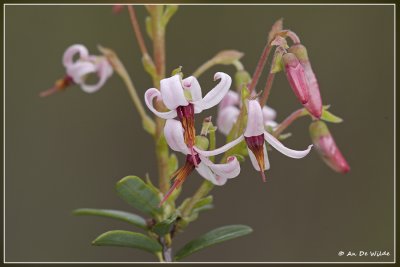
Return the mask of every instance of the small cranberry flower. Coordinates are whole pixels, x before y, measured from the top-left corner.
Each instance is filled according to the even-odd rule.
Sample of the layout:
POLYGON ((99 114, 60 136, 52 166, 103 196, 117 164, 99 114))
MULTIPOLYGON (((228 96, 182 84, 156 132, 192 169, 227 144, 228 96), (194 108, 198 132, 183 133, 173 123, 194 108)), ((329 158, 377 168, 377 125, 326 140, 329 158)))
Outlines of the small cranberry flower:
POLYGON ((193 147, 196 151, 194 156, 196 160, 194 160, 190 150, 187 145, 184 139, 184 129, 182 124, 180 121, 173 119, 167 119, 164 129, 164 134, 167 142, 171 149, 187 155, 185 165, 172 174, 171 179, 174 179, 174 183, 170 189, 165 195, 160 205, 167 199, 174 190, 180 187, 190 173, 195 169, 204 178, 216 185, 224 185, 227 181, 227 180, 238 176, 240 172, 240 164, 236 157, 232 156, 227 158, 227 163, 221 164, 216 164, 209 160, 207 156, 202 155, 201 150, 196 147, 193 147))
POLYGON ((182 80, 180 75, 178 74, 160 81, 160 90, 153 88, 148 89, 145 94, 145 102, 149 109, 156 115, 164 119, 172 119, 178 117, 184 129, 184 138, 185 142, 191 151, 195 165, 196 161, 195 154, 193 150, 195 136, 194 119, 194 114, 210 108, 218 104, 223 98, 229 90, 232 81, 230 76, 221 72, 217 72, 214 76, 214 80, 220 80, 220 82, 208 93, 203 97, 201 88, 196 78, 192 76, 182 80), (153 99, 161 100, 170 111, 164 112, 157 111, 153 104, 153 99))
POLYGON ((299 100, 304 106, 309 100, 310 94, 306 77, 304 69, 297 57, 292 53, 286 53, 282 56, 282 60, 284 65, 286 75, 290 85, 293 91, 299 100))
MULTIPOLYGON (((240 109, 238 108, 240 104, 240 98, 239 94, 233 91, 229 91, 223 99, 218 106, 217 127, 220 132, 225 135, 228 135, 232 128, 234 124, 235 124, 240 113, 240 109)), ((262 108, 264 124, 266 126, 274 127, 278 124, 274 121, 276 117, 276 111, 268 106, 266 105, 262 108)))
POLYGON ((322 114, 322 101, 320 93, 319 85, 315 74, 312 69, 311 64, 309 60, 307 51, 305 47, 301 44, 295 44, 290 47, 288 51, 296 56, 303 67, 304 71, 307 81, 309 92, 310 97, 308 102, 304 106, 313 116, 319 119, 322 114))
POLYGON ((335 171, 341 173, 346 173, 350 171, 350 167, 346 160, 337 146, 334 139, 329 130, 326 124, 322 121, 316 121, 310 124, 310 132, 311 138, 318 152, 325 163, 335 171))
POLYGON ((63 58, 63 64, 66 69, 66 74, 64 78, 57 81, 54 86, 48 90, 41 93, 40 96, 46 96, 66 88, 68 86, 74 84, 79 84, 82 90, 88 93, 92 93, 97 91, 104 85, 108 78, 112 75, 113 71, 112 67, 105 57, 101 56, 96 56, 90 55, 86 47, 79 44, 71 45, 64 53, 63 58), (89 74, 97 74, 98 80, 96 84, 87 84, 86 79, 89 74), (74 61, 73 58, 76 54, 80 55, 78 59, 74 61))
POLYGON ((307 149, 303 151, 298 151, 287 148, 273 136, 265 130, 262 108, 257 100, 248 100, 248 119, 246 128, 244 134, 235 140, 215 150, 209 151, 201 151, 196 148, 196 151, 200 153, 204 156, 212 156, 218 154, 227 150, 239 143, 244 139, 247 145, 249 156, 254 168, 258 171, 260 171, 263 181, 266 181, 264 171, 270 168, 266 147, 264 144, 266 142, 283 154, 289 157, 298 159, 306 156, 310 152, 312 145, 309 145, 307 149))

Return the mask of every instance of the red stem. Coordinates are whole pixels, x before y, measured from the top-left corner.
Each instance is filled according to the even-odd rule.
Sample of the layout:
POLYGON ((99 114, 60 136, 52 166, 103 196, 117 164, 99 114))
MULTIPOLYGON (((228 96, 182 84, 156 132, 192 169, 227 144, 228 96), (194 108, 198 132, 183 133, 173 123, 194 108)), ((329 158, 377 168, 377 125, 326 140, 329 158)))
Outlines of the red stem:
POLYGON ((253 74, 251 82, 248 89, 249 89, 250 94, 253 91, 256 86, 266 62, 270 52, 271 48, 269 41, 264 48, 264 49, 260 58, 258 62, 255 70, 253 74))
POLYGON ((138 23, 134 7, 130 5, 129 4, 128 9, 132 26, 134 31, 142 54, 148 54, 148 53, 144 40, 143 36, 141 32, 140 27, 138 23))

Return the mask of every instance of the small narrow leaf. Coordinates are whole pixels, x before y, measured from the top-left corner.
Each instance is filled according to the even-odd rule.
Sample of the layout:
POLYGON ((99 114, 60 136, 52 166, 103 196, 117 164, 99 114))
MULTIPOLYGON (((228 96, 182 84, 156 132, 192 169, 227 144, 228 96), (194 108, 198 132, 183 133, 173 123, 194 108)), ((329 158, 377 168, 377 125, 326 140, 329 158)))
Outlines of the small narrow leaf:
POLYGON ((117 182, 116 189, 119 195, 129 204, 139 210, 147 214, 152 215, 157 215, 161 214, 162 210, 158 206, 160 202, 160 198, 157 192, 151 187, 142 181, 139 177, 135 176, 128 176, 117 182))
POLYGON ((178 215, 174 214, 167 219, 156 224, 151 230, 160 236, 163 236, 170 232, 172 226, 176 220, 178 215))
POLYGON ((196 239, 189 242, 181 249, 176 253, 175 258, 178 261, 200 250, 216 244, 248 234, 252 232, 252 230, 249 226, 241 225, 228 225, 230 226, 225 226, 215 229, 196 239))
POLYGON ((141 228, 146 229, 147 229, 147 227, 146 220, 140 216, 135 214, 123 211, 116 210, 102 209, 97 209, 81 208, 83 209, 78 209, 73 211, 73 214, 78 216, 83 215, 90 215, 97 216, 106 217, 123 221, 127 222, 141 228))
POLYGON ((140 249, 147 251, 151 253, 156 253, 161 251, 163 249, 159 243, 145 235, 139 233, 121 230, 113 230, 102 234, 93 241, 92 244, 98 246, 109 246, 128 247, 140 249))
POLYGON ((321 116, 321 118, 322 120, 333 123, 340 123, 344 120, 339 117, 333 114, 327 110, 325 109, 324 108, 321 116))

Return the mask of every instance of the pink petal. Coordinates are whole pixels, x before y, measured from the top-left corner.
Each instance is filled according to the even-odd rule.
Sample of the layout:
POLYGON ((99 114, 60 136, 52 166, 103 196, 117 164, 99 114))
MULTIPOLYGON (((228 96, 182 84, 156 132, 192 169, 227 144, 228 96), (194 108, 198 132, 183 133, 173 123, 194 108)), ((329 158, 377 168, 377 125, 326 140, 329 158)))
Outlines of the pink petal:
POLYGON ((189 90, 191 94, 192 98, 192 102, 197 101, 202 99, 202 93, 200 85, 198 81, 194 76, 190 76, 182 81, 182 82, 184 89, 189 90))
POLYGON ((168 119, 166 122, 164 129, 164 133, 166 140, 168 144, 172 150, 184 153, 185 155, 190 153, 188 148, 184 140, 184 130, 182 126, 181 122, 173 119, 168 119))
POLYGON ((322 100, 321 98, 319 86, 315 74, 312 69, 309 61, 303 63, 302 64, 304 68, 308 84, 310 97, 309 101, 304 105, 309 112, 314 116, 317 118, 320 118, 322 114, 322 100))
POLYGON ((167 112, 161 112, 157 111, 153 105, 153 99, 156 98, 162 99, 160 91, 155 88, 149 88, 145 93, 145 102, 148 108, 156 115, 161 118, 166 119, 172 119, 178 116, 176 110, 172 110, 167 112))
MULTIPOLYGON (((216 176, 206 164, 202 161, 201 161, 196 169, 196 170, 202 177, 216 185, 219 185, 218 180, 217 182, 216 176)), ((226 182, 225 180, 224 182, 226 182)))
POLYGON ((228 135, 237 119, 240 113, 240 111, 237 107, 233 106, 228 106, 218 111, 217 124, 217 129, 222 133, 225 135, 228 135))
POLYGON ((267 132, 265 130, 264 135, 264 137, 266 141, 267 142, 277 150, 283 154, 289 157, 298 159, 301 158, 305 157, 310 151, 313 145, 309 145, 307 149, 302 151, 293 150, 286 147, 273 136, 267 132))
POLYGON ((178 74, 169 78, 163 79, 160 82, 160 89, 164 104, 168 109, 173 110, 177 108, 179 106, 187 106, 189 103, 186 99, 184 95, 183 88, 180 77, 178 74))
POLYGON ((200 165, 203 164, 203 165, 198 171, 202 176, 217 185, 222 185, 226 183, 227 179, 235 178, 239 175, 240 171, 240 165, 236 157, 230 157, 227 159, 227 163, 221 164, 216 164, 212 162, 207 158, 200 155, 201 162, 200 165), (205 166, 210 170, 206 170, 204 166, 205 166))
POLYGON ((95 92, 101 88, 112 74, 113 73, 113 69, 109 63, 105 58, 101 58, 98 62, 96 66, 97 68, 97 74, 99 78, 99 79, 97 83, 93 85, 89 85, 84 82, 81 83, 81 86, 82 90, 88 93, 92 93, 95 92))
POLYGON ((309 91, 306 77, 304 71, 304 69, 295 55, 291 53, 287 53, 283 55, 283 60, 285 67, 285 72, 290 85, 293 91, 302 104, 308 103, 309 99, 309 91))
POLYGON ((93 64, 94 63, 81 61, 69 66, 66 70, 67 75, 71 77, 75 83, 79 84, 83 83, 84 77, 89 74, 91 73, 95 73, 97 70, 96 66, 93 64))
POLYGON ((244 133, 244 136, 248 137, 261 135, 265 130, 264 129, 264 124, 263 113, 260 105, 258 101, 256 100, 249 100, 248 103, 248 116, 246 129, 244 133))
POLYGON ((193 149, 201 155, 207 157, 214 156, 220 154, 221 154, 227 151, 238 144, 242 141, 243 141, 244 137, 243 134, 236 139, 232 141, 217 149, 209 151, 202 150, 196 147, 193 149))
POLYGON ((76 62, 73 62, 73 58, 76 53, 79 53, 80 57, 80 59, 84 59, 84 58, 88 57, 89 54, 87 48, 84 46, 80 44, 76 44, 66 48, 68 49, 64 52, 63 59, 63 63, 64 67, 68 68, 76 62))
POLYGON ((264 122, 265 123, 269 121, 271 121, 275 120, 276 116, 276 111, 270 107, 268 106, 264 106, 262 109, 263 116, 264 122))
POLYGON ((221 110, 225 108, 225 107, 239 105, 240 103, 240 98, 239 94, 231 90, 229 90, 227 94, 225 96, 221 101, 218 106, 219 110, 221 110))
POLYGON ((201 110, 208 109, 218 104, 224 97, 229 90, 230 86, 231 86, 232 80, 230 76, 222 72, 217 72, 214 76, 214 80, 216 80, 220 79, 220 81, 211 91, 207 93, 203 99, 193 102, 194 105, 197 106, 198 110, 201 110))

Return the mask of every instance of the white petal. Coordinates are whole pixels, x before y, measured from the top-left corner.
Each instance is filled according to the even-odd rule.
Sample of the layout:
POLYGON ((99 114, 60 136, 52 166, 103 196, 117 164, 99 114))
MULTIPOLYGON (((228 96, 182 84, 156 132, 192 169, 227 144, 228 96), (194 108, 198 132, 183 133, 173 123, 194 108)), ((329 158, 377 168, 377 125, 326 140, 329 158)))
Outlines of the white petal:
MULTIPOLYGON (((248 148, 248 153, 253 166, 257 171, 260 171, 260 168, 257 161, 255 156, 253 152, 248 148)), ((270 165, 266 148, 266 146, 265 144, 263 149, 264 153, 264 162, 265 170, 269 170, 270 169, 270 165)))
POLYGON ((171 149, 175 151, 181 152, 185 154, 189 154, 189 150, 187 146, 184 141, 184 130, 182 126, 181 122, 178 121, 173 119, 168 119, 166 122, 164 129, 164 134, 167 142, 171 149))
POLYGON ((240 113, 240 111, 237 107, 233 106, 228 106, 218 111, 217 124, 217 128, 219 131, 225 135, 228 135, 237 119, 240 113))
POLYGON ((163 79, 160 82, 160 89, 164 104, 168 109, 173 110, 177 108, 179 106, 185 106, 189 104, 184 95, 183 87, 182 85, 180 76, 178 74, 169 78, 163 79))
POLYGON ((214 80, 220 79, 220 81, 211 91, 206 94, 204 98, 198 101, 193 102, 193 104, 199 106, 202 110, 211 108, 212 107, 218 104, 223 98, 229 90, 230 86, 231 86, 232 80, 230 76, 226 74, 221 72, 217 72, 214 77, 214 80))
POLYGON ((77 53, 79 53, 80 57, 80 59, 83 59, 87 57, 89 53, 88 52, 87 48, 85 46, 78 44, 76 44, 71 46, 64 52, 63 59, 63 63, 64 67, 68 68, 74 64, 73 59, 74 55, 77 53))
POLYGON ((209 151, 202 150, 196 147, 194 147, 194 150, 199 153, 199 154, 207 157, 212 156, 214 156, 225 152, 236 145, 240 143, 244 138, 243 134, 236 139, 232 141, 217 149, 209 151))
POLYGON ((309 145, 307 149, 303 151, 299 151, 290 149, 286 147, 273 136, 267 132, 265 130, 264 135, 264 137, 267 142, 277 150, 283 154, 289 157, 299 159, 297 158, 302 158, 306 156, 310 151, 313 145, 309 145))
POLYGON ((184 79, 182 82, 184 89, 186 89, 190 91, 192 97, 192 101, 197 101, 202 99, 202 93, 200 85, 198 81, 194 76, 190 76, 190 77, 184 79))
POLYGON ((227 159, 227 163, 220 164, 216 164, 209 160, 208 158, 200 156, 201 161, 205 163, 217 176, 217 181, 219 177, 228 178, 228 179, 237 177, 239 175, 240 171, 240 166, 239 162, 236 157, 232 156, 227 159))
POLYGON ((218 183, 218 182, 215 175, 211 170, 205 163, 201 161, 196 169, 199 174, 204 178, 217 185, 218 183))
POLYGON ((273 109, 267 106, 264 106, 262 109, 264 121, 266 124, 266 122, 275 120, 276 116, 276 111, 273 109))
POLYGON ((106 59, 102 59, 96 64, 97 70, 97 74, 99 78, 98 82, 97 83, 93 85, 89 85, 84 82, 82 82, 81 86, 82 90, 88 93, 92 93, 97 91, 98 90, 104 85, 108 78, 112 75, 113 71, 112 67, 111 66, 106 59))
POLYGON ((248 116, 246 129, 244 133, 244 136, 248 137, 261 135, 264 131, 264 123, 262 110, 260 105, 258 101, 256 100, 249 100, 248 103, 248 116))
POLYGON ((149 88, 145 93, 145 102, 148 108, 156 115, 161 118, 166 119, 171 119, 176 117, 178 115, 177 114, 176 110, 172 110, 168 112, 161 112, 157 111, 153 105, 153 99, 157 97, 158 98, 162 99, 160 91, 155 88, 149 88))
POLYGON ((224 107, 239 105, 240 103, 240 98, 239 94, 234 91, 230 90, 229 90, 227 94, 225 96, 221 101, 218 106, 219 110, 226 108, 224 107))
POLYGON ((81 61, 69 66, 66 70, 67 75, 71 77, 74 81, 75 83, 79 84, 83 83, 83 78, 90 73, 95 73, 97 70, 96 66, 93 63, 89 62, 83 62, 81 61))

